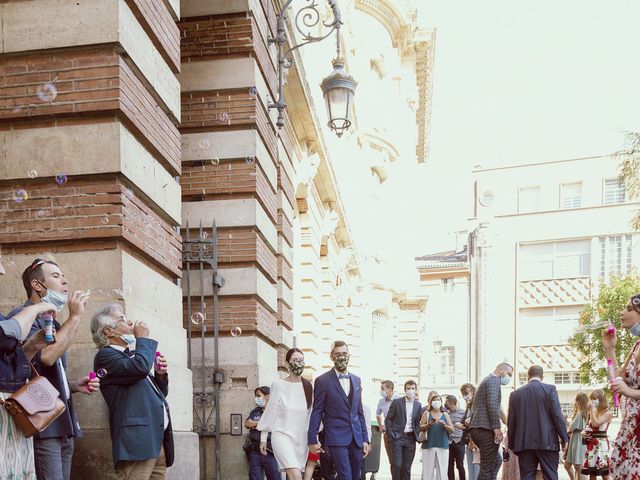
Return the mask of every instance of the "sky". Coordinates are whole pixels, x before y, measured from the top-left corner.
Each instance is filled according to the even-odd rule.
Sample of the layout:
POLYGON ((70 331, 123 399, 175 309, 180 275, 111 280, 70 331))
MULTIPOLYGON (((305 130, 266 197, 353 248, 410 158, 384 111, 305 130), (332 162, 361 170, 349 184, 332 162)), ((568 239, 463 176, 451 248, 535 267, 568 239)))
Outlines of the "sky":
POLYGON ((425 205, 415 225, 410 249, 425 253, 452 248, 452 232, 463 227, 471 212, 472 170, 473 165, 515 164, 609 154, 623 147, 625 130, 640 130, 640 64, 638 60, 640 1, 550 0, 522 1, 514 0, 416 0, 420 24, 436 31, 430 160, 416 171, 423 177, 425 187, 420 200, 425 205))

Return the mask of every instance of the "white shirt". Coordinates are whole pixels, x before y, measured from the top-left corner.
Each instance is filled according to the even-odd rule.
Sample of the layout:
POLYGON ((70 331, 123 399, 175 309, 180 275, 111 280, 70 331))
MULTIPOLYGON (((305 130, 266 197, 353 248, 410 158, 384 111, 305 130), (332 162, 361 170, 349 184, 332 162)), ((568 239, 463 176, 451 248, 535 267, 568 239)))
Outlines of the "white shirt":
POLYGON ((412 419, 412 417, 414 402, 413 400, 407 400, 405 396, 406 420, 407 418, 404 431, 406 433, 413 432, 412 419))
MULTIPOLYGON (((165 398, 151 379, 149 375, 154 375, 154 368, 153 365, 148 376, 146 377, 152 387, 161 397, 164 401, 165 398)), ((168 428, 169 420, 169 416, 163 400, 162 404, 164 420, 164 429, 168 428)), ((122 352, 124 352, 126 348, 130 348, 117 345, 108 345, 111 347, 122 352)), ((130 349, 130 353, 134 351, 130 349)))
MULTIPOLYGON (((351 383, 349 378, 339 378, 339 381, 347 397, 348 397, 350 393, 351 383)), ((340 375, 340 371, 339 373, 334 367, 334 370, 336 374, 336 376, 340 375)), ((349 374, 345 371, 345 375, 349 374)))

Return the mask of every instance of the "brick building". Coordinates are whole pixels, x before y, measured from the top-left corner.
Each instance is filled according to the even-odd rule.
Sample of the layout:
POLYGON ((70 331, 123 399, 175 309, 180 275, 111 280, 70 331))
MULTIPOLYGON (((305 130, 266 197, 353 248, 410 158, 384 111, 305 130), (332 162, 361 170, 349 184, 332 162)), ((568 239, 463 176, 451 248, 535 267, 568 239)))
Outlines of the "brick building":
MULTIPOLYGON (((51 253, 59 263, 73 287, 93 291, 85 322, 70 353, 70 377, 90 371, 95 350, 88 329, 89 316, 104 303, 121 302, 130 318, 149 322, 171 369, 171 406, 177 453, 169 478, 197 478, 206 469, 206 478, 215 478, 214 437, 199 437, 193 395, 213 390, 213 291, 209 278, 202 291, 206 330, 204 364, 198 348, 187 348, 188 301, 201 302, 185 285, 198 283, 198 271, 185 271, 182 251, 184 239, 198 237, 197 225, 217 224, 219 274, 227 281, 219 296, 220 368, 224 374, 219 404, 223 478, 241 478, 245 470, 241 437, 231 435, 230 413, 248 413, 256 385, 269 384, 283 367, 283 354, 290 346, 322 331, 316 346, 307 347, 312 372, 323 366, 326 347, 321 343, 342 334, 358 349, 366 340, 357 332, 364 317, 371 329, 372 312, 356 300, 356 292, 387 293, 370 308, 378 312, 386 301, 399 318, 424 309, 424 304, 389 286, 374 285, 363 275, 330 158, 341 154, 333 138, 325 138, 319 89, 311 84, 315 59, 297 52, 285 85, 288 107, 285 128, 278 130, 267 104, 277 97, 277 55, 268 39, 275 35, 278 0, 42 0, 3 2, 0 6, 0 139, 0 244, 8 269, 0 304, 3 313, 24 299, 17 277, 33 257, 51 253), (336 302, 333 288, 349 285, 336 302), (295 330, 294 317, 312 322, 295 330), (302 284, 320 286, 317 295, 302 284), (306 296, 297 311, 294 302, 306 296)), ((356 13, 375 19, 395 54, 414 103, 403 97, 403 118, 411 130, 411 142, 375 131, 366 113, 360 121, 366 135, 345 135, 349 155, 376 156, 375 164, 364 167, 381 181, 386 164, 427 160, 434 34, 418 29, 408 2, 366 0, 345 7, 344 17, 356 13)), ((74 478, 110 478, 110 445, 105 403, 97 396, 78 399, 79 416, 86 436, 75 445, 74 478)), ((347 63, 359 60, 363 83, 373 74, 382 79, 380 58, 372 63, 354 48, 346 49, 347 63)), ((331 54, 322 57, 329 73, 331 54)), ((202 327, 190 325, 196 336, 202 327)))

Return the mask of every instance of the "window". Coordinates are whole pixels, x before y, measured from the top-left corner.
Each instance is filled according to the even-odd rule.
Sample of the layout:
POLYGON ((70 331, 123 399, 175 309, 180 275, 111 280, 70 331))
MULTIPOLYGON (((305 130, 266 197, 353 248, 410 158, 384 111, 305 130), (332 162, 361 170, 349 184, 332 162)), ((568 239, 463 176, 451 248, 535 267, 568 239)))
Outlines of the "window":
POLYGON ((574 372, 572 375, 572 383, 576 384, 580 384, 580 376, 579 372, 574 372))
POLYGON ((519 189, 518 204, 518 212, 522 213, 538 211, 540 208, 540 186, 532 186, 530 187, 524 187, 519 189))
POLYGON ((520 280, 531 280, 571 278, 589 276, 590 272, 591 251, 590 240, 579 240, 560 242, 522 245, 520 249, 520 280))
POLYGON ((527 383, 528 378, 527 377, 527 373, 519 373, 518 376, 518 381, 520 386, 521 386, 527 383))
POLYGON ((624 185, 620 180, 616 178, 617 179, 606 179, 604 186, 604 194, 603 203, 606 205, 624 203, 625 201, 625 189, 624 185))
POLYGON ((563 209, 578 208, 582 206, 582 182, 571 183, 561 184, 560 208, 563 209))
POLYGON ((580 313, 583 307, 581 306, 561 306, 563 307, 531 308, 521 308, 518 317, 518 331, 519 343, 522 345, 554 345, 565 344, 575 331, 579 324, 580 313))
POLYGON ((442 286, 444 291, 453 291, 454 287, 454 285, 453 278, 445 278, 441 279, 442 286))
POLYGON ((573 414, 573 405, 570 403, 562 403, 560 404, 563 415, 567 418, 571 418, 573 414))
POLYGON ((611 275, 616 275, 629 273, 633 267, 633 235, 612 235, 614 236, 599 237, 600 255, 600 277, 602 281, 608 281, 611 275))
POLYGON ((443 346, 440 351, 441 371, 442 376, 455 374, 455 346, 443 346))
POLYGON ((556 385, 559 384, 570 384, 571 382, 571 377, 570 373, 566 372, 563 372, 559 373, 554 373, 554 382, 556 385))

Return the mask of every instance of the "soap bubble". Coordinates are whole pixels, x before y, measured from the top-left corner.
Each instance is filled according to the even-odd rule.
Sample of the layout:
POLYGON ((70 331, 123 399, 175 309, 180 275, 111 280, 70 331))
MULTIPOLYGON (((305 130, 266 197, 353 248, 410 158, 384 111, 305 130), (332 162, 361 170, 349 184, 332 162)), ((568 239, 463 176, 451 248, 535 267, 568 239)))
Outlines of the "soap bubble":
POLYGON ((210 160, 213 165, 218 165, 220 163, 220 159, 218 158, 214 158, 210 160))
POLYGON ((256 96, 258 92, 256 87, 254 86, 249 89, 249 94, 251 97, 255 97, 256 96))
POLYGON ((245 158, 245 163, 250 165, 254 163, 255 163, 256 159, 254 156, 249 156, 245 158))
POLYGON ((208 233, 205 231, 204 231, 200 234, 200 238, 203 240, 206 240, 208 237, 208 233))
POLYGON ((35 170, 30 170, 28 173, 28 177, 32 179, 36 178, 38 175, 37 171, 35 170))
POLYGON ((37 216, 40 217, 41 217, 45 216, 47 212, 44 210, 38 210, 37 212, 37 216))
POLYGON ((107 376, 107 370, 103 368, 96 370, 96 376, 101 379, 107 376))
POLYGON ((209 148, 210 147, 210 143, 208 139, 204 138, 199 141, 199 148, 203 150, 205 150, 209 148))
POLYGON ((234 326, 230 331, 231 336, 236 337, 242 335, 242 329, 238 326, 234 326))
POLYGON ((204 314, 200 312, 197 312, 191 315, 191 322, 195 325, 202 325, 204 322, 205 318, 204 314))
POLYGON ((127 285, 125 285, 121 290, 121 296, 126 296, 132 293, 132 287, 127 285))
POLYGON ((228 122, 229 120, 229 116, 227 112, 221 112, 218 117, 221 122, 228 122))
POLYGON ((104 215, 101 219, 101 223, 106 225, 107 224, 109 223, 109 217, 106 215, 104 215))
POLYGON ((55 180, 58 185, 62 185, 66 183, 68 180, 68 179, 67 175, 63 174, 58 174, 57 176, 56 174, 55 180))
POLYGON ((37 92, 37 98, 43 102, 51 102, 55 100, 57 96, 57 89, 53 83, 46 83, 38 87, 37 92))
POLYGON ((27 191, 23 189, 19 189, 14 192, 14 193, 13 197, 14 201, 20 203, 26 200, 28 200, 29 196, 27 191))

